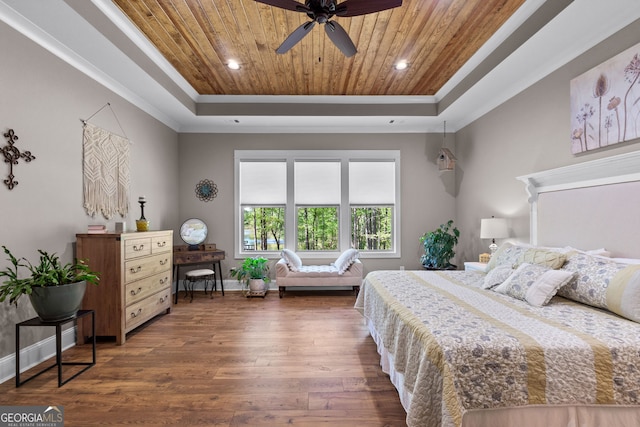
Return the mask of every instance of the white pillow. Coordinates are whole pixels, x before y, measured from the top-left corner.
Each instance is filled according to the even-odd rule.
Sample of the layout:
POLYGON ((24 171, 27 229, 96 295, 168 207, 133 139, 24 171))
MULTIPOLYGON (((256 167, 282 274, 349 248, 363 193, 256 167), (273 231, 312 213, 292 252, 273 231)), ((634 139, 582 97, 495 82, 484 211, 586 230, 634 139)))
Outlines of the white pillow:
POLYGON ((342 275, 359 257, 359 252, 355 249, 347 249, 338 257, 334 263, 334 266, 338 269, 338 274, 342 275))
POLYGON ((482 289, 490 289, 503 283, 515 270, 509 266, 505 265, 500 265, 489 271, 485 276, 483 284, 481 286, 482 289))
POLYGON ((282 249, 281 256, 285 261, 290 270, 297 273, 302 266, 302 261, 298 255, 293 251, 286 249, 282 249))
POLYGON ((501 285, 493 289, 496 292, 508 295, 522 301, 526 301, 526 294, 528 290, 539 277, 544 273, 551 269, 545 266, 537 264, 522 263, 501 285))
POLYGON ((526 300, 530 305, 540 307, 546 305, 557 292, 559 288, 565 285, 574 277, 575 273, 563 270, 548 270, 535 280, 535 281, 528 289, 525 296, 526 300))

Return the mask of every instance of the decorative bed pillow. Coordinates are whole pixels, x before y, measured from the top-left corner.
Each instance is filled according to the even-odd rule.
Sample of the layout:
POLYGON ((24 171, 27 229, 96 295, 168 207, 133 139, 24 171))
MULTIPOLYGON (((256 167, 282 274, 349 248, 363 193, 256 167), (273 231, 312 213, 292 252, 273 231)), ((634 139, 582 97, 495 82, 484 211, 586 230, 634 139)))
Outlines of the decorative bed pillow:
POLYGON ((494 289, 496 292, 508 295, 519 300, 526 301, 526 296, 527 292, 537 279, 542 276, 545 272, 551 270, 547 267, 536 264, 522 263, 503 283, 494 289))
POLYGON ((532 246, 528 245, 521 245, 504 242, 492 256, 486 270, 488 272, 499 265, 511 267, 512 268, 517 262, 520 256, 532 246))
POLYGON ((302 261, 298 255, 293 251, 286 249, 282 249, 281 256, 285 261, 290 270, 297 273, 302 266, 302 261))
POLYGON ((617 263, 611 259, 595 256, 582 252, 575 252, 568 255, 567 260, 562 269, 576 273, 575 278, 566 285, 559 289, 558 294, 566 298, 600 308, 608 309, 606 295, 608 286, 613 278, 618 272, 626 267, 626 265, 617 263))
POLYGON ((503 283, 515 270, 509 266, 504 266, 499 266, 495 268, 490 271, 485 275, 483 284, 480 286, 484 289, 491 289, 503 283))
POLYGON ((338 274, 342 275, 359 257, 359 252, 355 249, 347 249, 338 257, 334 263, 334 265, 338 270, 338 274))
POLYGON ((616 274, 610 282, 606 290, 606 302, 608 310, 633 321, 640 322, 640 265, 635 264, 627 266, 616 274))
POLYGON ((569 271, 552 269, 545 272, 539 277, 535 281, 528 289, 525 295, 525 299, 530 305, 540 307, 546 305, 557 292, 559 288, 565 285, 574 277, 575 273, 569 271))
POLYGON ((566 262, 566 255, 556 251, 538 248, 530 248, 523 252, 519 257, 516 264, 526 263, 543 265, 552 269, 558 269, 566 262))

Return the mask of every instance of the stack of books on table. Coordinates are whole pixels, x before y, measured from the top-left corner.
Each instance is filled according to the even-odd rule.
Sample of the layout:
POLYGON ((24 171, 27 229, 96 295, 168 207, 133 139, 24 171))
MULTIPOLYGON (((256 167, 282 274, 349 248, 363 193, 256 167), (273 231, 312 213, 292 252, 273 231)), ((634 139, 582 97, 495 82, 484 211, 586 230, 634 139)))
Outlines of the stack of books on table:
POLYGON ((107 233, 106 225, 90 225, 89 224, 87 233, 90 234, 100 234, 107 233))

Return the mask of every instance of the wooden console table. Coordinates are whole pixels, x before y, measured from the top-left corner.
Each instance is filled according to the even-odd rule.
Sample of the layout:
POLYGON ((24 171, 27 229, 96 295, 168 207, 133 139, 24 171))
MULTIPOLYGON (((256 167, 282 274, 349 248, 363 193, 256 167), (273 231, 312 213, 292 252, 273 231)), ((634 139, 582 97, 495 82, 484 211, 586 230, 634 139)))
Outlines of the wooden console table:
POLYGON ((224 291, 222 281, 222 274, 220 261, 225 259, 225 250, 213 249, 207 244, 200 244, 197 250, 190 250, 188 245, 173 246, 173 254, 174 276, 176 281, 174 303, 177 304, 178 300, 179 283, 180 279, 180 267, 188 265, 207 264, 212 265, 214 273, 214 288, 217 288, 217 282, 219 278, 223 295, 224 291), (216 271, 216 265, 218 270, 216 271))

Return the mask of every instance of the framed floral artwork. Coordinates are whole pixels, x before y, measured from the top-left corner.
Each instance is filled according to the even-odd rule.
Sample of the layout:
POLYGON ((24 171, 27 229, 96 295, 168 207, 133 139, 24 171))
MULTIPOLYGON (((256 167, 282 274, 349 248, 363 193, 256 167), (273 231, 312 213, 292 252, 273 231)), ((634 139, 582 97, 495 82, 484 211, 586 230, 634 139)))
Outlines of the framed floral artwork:
POLYGON ((573 154, 581 153, 640 138, 640 43, 594 68, 575 78, 570 83, 571 109, 571 150, 573 154))

